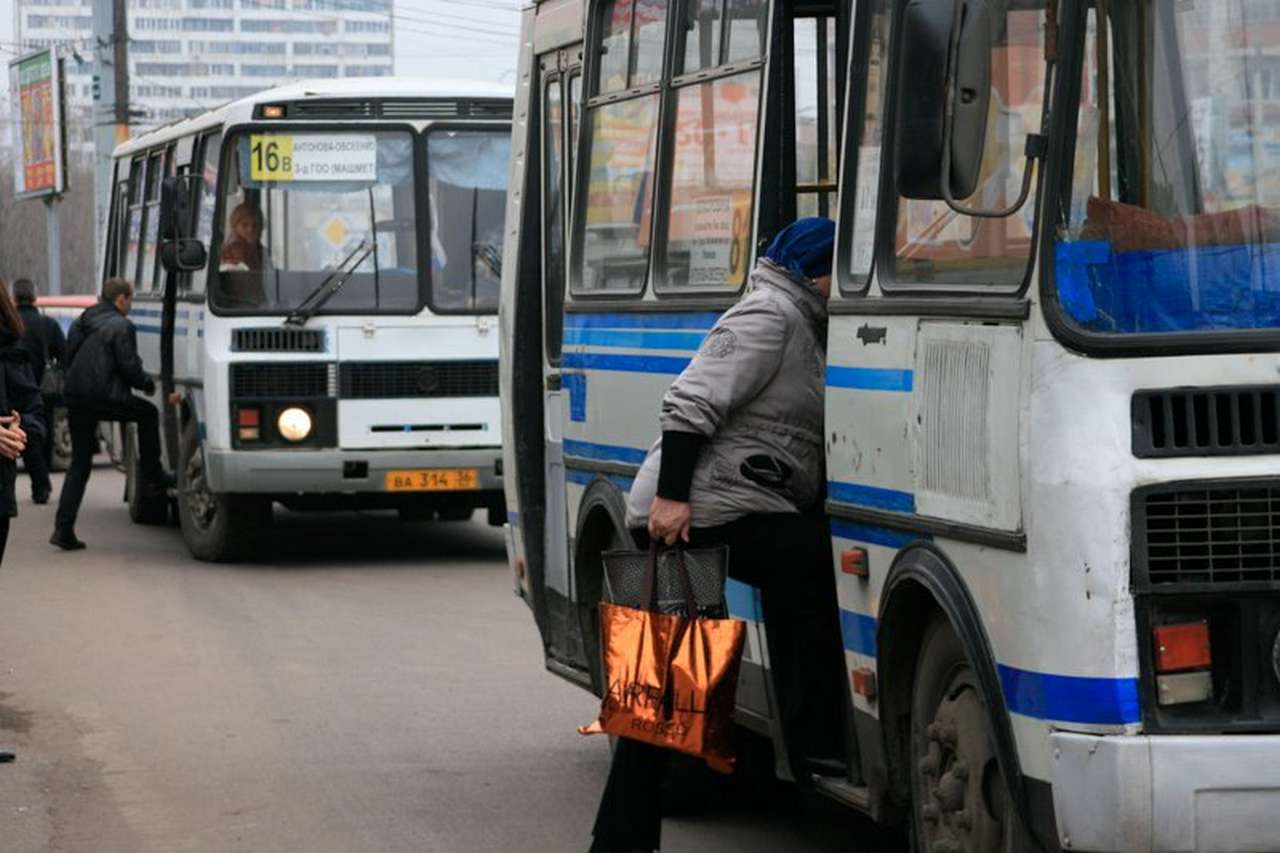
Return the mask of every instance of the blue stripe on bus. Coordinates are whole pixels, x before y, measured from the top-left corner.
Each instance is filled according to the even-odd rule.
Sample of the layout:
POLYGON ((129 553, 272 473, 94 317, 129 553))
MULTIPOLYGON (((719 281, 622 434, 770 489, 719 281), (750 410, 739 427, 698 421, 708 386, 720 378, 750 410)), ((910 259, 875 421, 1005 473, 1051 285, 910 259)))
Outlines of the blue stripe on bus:
POLYGON ((831 519, 831 534, 836 537, 898 549, 905 547, 914 541, 930 539, 926 534, 905 533, 839 519, 831 519))
POLYGON ((705 331, 711 329, 721 314, 713 312, 695 313, 648 314, 632 313, 568 314, 565 319, 565 329, 657 329, 676 330, 699 329, 705 331))
POLYGON ((730 616, 735 618, 756 621, 761 620, 761 613, 758 601, 759 591, 753 587, 740 581, 730 578, 726 580, 725 591, 725 596, 730 616))
POLYGON ((881 487, 838 481, 828 481, 828 497, 834 501, 887 510, 912 513, 917 510, 914 495, 907 492, 881 487))
POLYGON ((564 346, 582 345, 661 350, 698 350, 705 336, 699 332, 658 331, 650 330, 618 330, 587 328, 565 330, 564 346))
POLYGON ((587 487, 599 477, 603 477, 624 492, 629 492, 634 482, 633 478, 615 474, 599 474, 594 472, 577 469, 566 469, 566 482, 587 487))
MULTIPOLYGON (((153 325, 137 323, 135 327, 138 332, 153 334, 161 334, 161 327, 153 325)), ((188 336, 188 329, 184 327, 175 327, 174 334, 177 337, 184 337, 188 336)))
POLYGON ((561 366, 572 369, 585 369, 623 372, 652 373, 676 375, 683 371, 692 359, 661 356, 628 355, 593 353, 563 353, 561 366))
POLYGON ((911 392, 913 385, 913 371, 900 369, 865 368, 838 366, 827 367, 826 380, 827 386, 863 390, 894 391, 911 392))
POLYGON ((844 648, 848 651, 871 657, 877 657, 877 622, 876 618, 849 610, 840 608, 840 622, 844 648))
POLYGON ((1136 723, 1141 720, 1138 693, 1138 681, 1131 678, 1083 677, 1034 672, 997 664, 1008 711, 1033 718, 1086 724, 1117 725, 1136 723))
POLYGON ((599 461, 621 462, 638 465, 642 463, 647 455, 648 450, 629 447, 599 444, 577 440, 564 439, 563 448, 565 454, 572 456, 599 461))

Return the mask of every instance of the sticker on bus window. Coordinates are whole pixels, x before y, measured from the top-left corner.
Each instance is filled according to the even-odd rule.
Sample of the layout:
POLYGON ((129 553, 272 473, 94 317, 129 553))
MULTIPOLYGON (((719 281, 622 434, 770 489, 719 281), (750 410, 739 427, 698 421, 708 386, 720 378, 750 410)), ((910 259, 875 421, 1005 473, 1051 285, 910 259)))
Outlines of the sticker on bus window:
POLYGON ((377 142, 374 134, 297 135, 273 133, 269 134, 251 134, 250 139, 250 179, 256 182, 328 181, 377 181, 377 142))

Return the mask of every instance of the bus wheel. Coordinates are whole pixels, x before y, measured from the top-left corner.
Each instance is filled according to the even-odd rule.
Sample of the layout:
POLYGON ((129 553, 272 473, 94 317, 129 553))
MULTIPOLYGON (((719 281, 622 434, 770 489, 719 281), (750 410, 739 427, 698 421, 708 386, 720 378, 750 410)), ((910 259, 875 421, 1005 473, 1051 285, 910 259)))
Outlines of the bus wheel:
POLYGON ((968 658, 948 621, 940 616, 928 627, 918 659, 912 699, 911 728, 911 773, 915 848, 918 853, 1001 853, 1033 849, 1029 838, 1024 835, 993 749, 986 708, 968 658))
POLYGON ((133 523, 147 525, 162 525, 168 522, 168 498, 166 494, 148 494, 138 487, 142 481, 138 450, 136 444, 136 432, 130 428, 125 435, 124 457, 126 480, 126 495, 129 515, 133 523))
POLYGON ((183 538, 191 554, 199 560, 218 562, 233 562, 251 556, 260 543, 262 532, 269 523, 271 504, 267 499, 249 495, 218 494, 211 491, 207 480, 203 454, 198 439, 196 422, 192 419, 184 426, 181 438, 181 463, 178 475, 178 515, 183 538))

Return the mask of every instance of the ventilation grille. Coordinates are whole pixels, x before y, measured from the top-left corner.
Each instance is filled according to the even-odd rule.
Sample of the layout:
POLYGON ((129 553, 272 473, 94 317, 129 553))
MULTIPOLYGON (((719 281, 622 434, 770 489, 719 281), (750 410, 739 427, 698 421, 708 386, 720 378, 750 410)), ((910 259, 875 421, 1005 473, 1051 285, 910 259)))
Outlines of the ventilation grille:
POLYGON ((342 364, 340 372, 340 393, 343 398, 368 399, 464 397, 492 397, 498 395, 498 362, 491 360, 407 362, 351 362, 342 364))
POLYGON ((333 365, 321 362, 311 362, 298 364, 282 363, 241 363, 231 365, 230 381, 232 399, 282 399, 327 397, 333 395, 333 365))
POLYGON ((324 331, 317 329, 297 329, 277 327, 267 328, 238 328, 233 331, 232 350, 239 352, 309 352, 316 353, 325 351, 324 331))
POLYGON ((1250 481, 1234 483, 1184 484, 1143 489, 1135 494, 1135 584, 1139 589, 1181 584, 1218 586, 1258 583, 1272 584, 1280 579, 1280 481, 1250 481))
POLYGON ((986 343, 974 341, 930 340, 925 345, 921 410, 922 429, 921 484, 926 491, 972 501, 984 502, 990 499, 988 464, 989 445, 987 420, 990 349, 986 343))
POLYGON ((1217 388, 1192 388, 1137 391, 1132 398, 1132 438, 1134 455, 1142 458, 1159 457, 1268 454, 1280 452, 1280 396, 1277 386, 1241 386, 1217 388))
POLYGON ((512 102, 505 99, 401 98, 397 99, 318 99, 295 101, 285 105, 286 117, 301 119, 346 119, 350 120, 373 119, 479 119, 510 120, 512 116, 512 102))

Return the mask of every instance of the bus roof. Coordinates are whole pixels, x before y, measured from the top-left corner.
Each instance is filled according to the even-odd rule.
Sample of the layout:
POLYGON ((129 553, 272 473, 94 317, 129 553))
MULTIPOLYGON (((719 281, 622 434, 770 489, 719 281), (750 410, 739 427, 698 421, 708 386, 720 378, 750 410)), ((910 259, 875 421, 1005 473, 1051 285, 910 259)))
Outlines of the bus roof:
POLYGON ((302 80, 284 84, 221 105, 203 113, 174 121, 127 140, 115 149, 114 157, 125 156, 170 140, 218 126, 237 113, 252 114, 252 108, 258 104, 317 99, 364 97, 411 98, 478 98, 511 99, 515 93, 512 86, 492 82, 412 77, 366 77, 366 78, 302 80))

